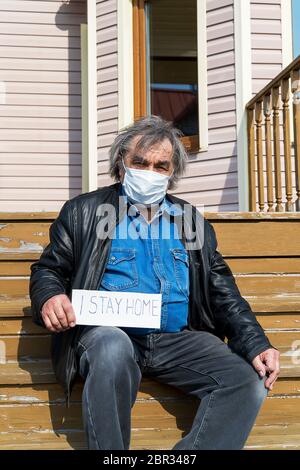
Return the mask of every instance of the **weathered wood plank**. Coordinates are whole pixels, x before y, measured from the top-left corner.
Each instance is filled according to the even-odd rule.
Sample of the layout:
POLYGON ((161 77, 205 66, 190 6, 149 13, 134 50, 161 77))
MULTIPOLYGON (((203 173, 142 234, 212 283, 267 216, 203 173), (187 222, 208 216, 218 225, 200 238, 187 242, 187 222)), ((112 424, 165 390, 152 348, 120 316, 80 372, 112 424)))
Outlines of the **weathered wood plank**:
POLYGON ((16 278, 0 278, 0 301, 9 299, 10 298, 18 298, 27 296, 29 293, 29 278, 16 278))
POLYGON ((4 261, 0 262, 0 277, 5 276, 29 276, 30 274, 30 267, 32 263, 29 261, 25 261, 19 260, 21 261, 4 261))
POLYGON ((257 314, 256 317, 259 322, 263 328, 267 331, 277 329, 300 329, 300 314, 282 313, 284 314, 257 314))
POLYGON ((40 360, 21 362, 12 361, 0 364, 0 390, 2 390, 4 386, 13 385, 14 394, 21 390, 19 387, 15 388, 16 385, 47 384, 46 389, 56 382, 51 363, 49 359, 44 360, 38 359, 40 360))
POLYGON ((3 254, 22 254, 26 260, 27 253, 40 253, 47 244, 49 236, 49 228, 50 224, 46 222, 6 222, 0 221, 0 252, 3 254))
MULTIPOLYGON (((236 275, 236 281, 242 295, 250 298, 252 297, 255 302, 256 297, 264 296, 265 297, 269 296, 270 304, 274 300, 274 304, 276 304, 278 299, 287 300, 292 295, 298 297, 298 302, 300 305, 300 275, 269 275, 236 275)), ((19 277, 2 277, 0 280, 0 300, 6 300, 23 297, 27 296, 29 291, 29 278, 19 277)))
MULTIPOLYGON (((51 334, 48 334, 47 330, 39 331, 39 334, 25 335, 0 335, 0 342, 4 345, 7 360, 19 360, 27 358, 41 358, 45 359, 49 358, 50 345, 51 339, 51 334)), ((268 333, 268 337, 273 345, 288 356, 287 360, 286 369, 288 369, 287 365, 292 363, 292 357, 300 359, 300 329, 295 331, 281 331, 268 333)))
POLYGON ((285 221, 271 221, 245 222, 215 223, 214 225, 221 253, 225 256, 238 257, 244 256, 251 257, 256 257, 261 256, 265 257, 280 256, 300 256, 300 225, 298 220, 291 220, 285 221))
MULTIPOLYGON (((5 395, 5 399, 9 402, 19 396, 33 396, 35 401, 47 401, 49 398, 49 394, 59 400, 64 400, 63 390, 56 382, 50 360, 35 360, 37 361, 15 362, 8 362, 5 364, 0 364, 0 378, 1 400, 5 395)), ((173 387, 164 385, 147 378, 143 378, 142 380, 137 399, 142 401, 147 399, 166 400, 182 398, 183 394, 173 387)), ((269 392, 269 396, 300 395, 300 377, 296 375, 299 370, 299 366, 295 365, 296 372, 291 372, 291 377, 286 377, 280 376, 273 390, 269 392)), ((78 377, 72 396, 72 401, 78 400, 81 392, 83 381, 78 377)))
POLYGON ((276 273, 287 274, 300 273, 300 257, 290 258, 291 257, 283 258, 272 257, 256 258, 226 258, 225 256, 226 261, 234 274, 259 274, 276 273))
POLYGON ((47 334, 47 330, 44 328, 37 325, 33 323, 32 318, 25 317, 22 319, 14 319, 8 318, 4 319, 0 317, 0 329, 1 335, 33 335, 39 335, 39 334, 43 335, 47 334))
POLYGON ((1 299, 0 306, 0 317, 18 317, 31 316, 30 302, 29 295, 25 297, 15 298, 6 298, 5 300, 1 299))
POLYGON ((23 336, 0 336, 0 340, 5 349, 5 354, 6 360, 28 360, 33 358, 37 358, 48 359, 50 352, 50 347, 51 339, 50 335, 27 335, 23 336))
MULTIPOLYGON (((13 428, 15 432, 38 432, 51 429, 59 433, 64 434, 70 430, 82 429, 81 404, 72 403, 69 409, 62 404, 23 404, 11 405, 4 404, 0 406, 0 433, 10 433, 13 428)), ((188 431, 190 427, 197 408, 197 403, 191 401, 159 403, 155 400, 141 403, 137 401, 132 410, 132 429, 142 432, 150 429, 156 433, 176 428, 180 431, 188 431)), ((255 434, 257 428, 259 433, 263 427, 266 435, 273 436, 277 434, 278 439, 282 438, 282 433, 286 434, 300 432, 300 397, 290 397, 285 399, 279 398, 267 398, 257 419, 251 435, 255 434)))
POLYGON ((299 295, 286 294, 282 293, 284 294, 280 294, 253 296, 244 296, 249 303, 254 313, 278 313, 285 312, 296 313, 300 312, 300 308, 299 295))
POLYGON ((299 302, 300 300, 300 275, 262 275, 256 276, 258 275, 243 275, 245 276, 240 275, 236 276, 236 280, 237 284, 241 291, 242 295, 250 296, 271 295, 269 296, 278 295, 287 295, 291 294, 295 295, 299 295, 299 302))

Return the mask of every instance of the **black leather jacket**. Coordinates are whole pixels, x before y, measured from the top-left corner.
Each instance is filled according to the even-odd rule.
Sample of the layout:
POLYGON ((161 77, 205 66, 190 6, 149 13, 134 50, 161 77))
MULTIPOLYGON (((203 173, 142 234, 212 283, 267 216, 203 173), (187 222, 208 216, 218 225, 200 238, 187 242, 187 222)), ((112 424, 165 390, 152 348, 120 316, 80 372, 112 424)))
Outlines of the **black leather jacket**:
MULTIPOLYGON (((50 227, 50 242, 39 259, 31 266, 30 292, 33 321, 39 325, 44 326, 41 314, 42 305, 52 296, 64 293, 70 295, 72 289, 97 289, 105 269, 111 243, 110 237, 100 239, 96 236, 98 219, 97 210, 102 204, 112 204, 116 209, 116 224, 122 216, 118 210, 120 182, 89 193, 83 194, 65 203, 59 215, 50 227)), ((252 312, 248 303, 240 294, 230 269, 218 251, 215 233, 212 225, 202 217, 203 245, 201 249, 189 250, 190 299, 189 304, 188 327, 195 330, 206 330, 223 339, 227 336, 229 346, 236 352, 244 357, 250 362, 255 356, 272 347, 252 312)), ((52 359, 54 371, 58 381, 63 387, 68 398, 77 373, 76 344, 82 330, 80 325, 66 331, 52 334, 52 359)), ((182 205, 187 202, 167 194, 170 202, 182 205)), ((192 208, 193 215, 192 224, 196 225, 196 209, 192 208)), ((183 242, 186 243, 185 235, 183 231, 183 242)))

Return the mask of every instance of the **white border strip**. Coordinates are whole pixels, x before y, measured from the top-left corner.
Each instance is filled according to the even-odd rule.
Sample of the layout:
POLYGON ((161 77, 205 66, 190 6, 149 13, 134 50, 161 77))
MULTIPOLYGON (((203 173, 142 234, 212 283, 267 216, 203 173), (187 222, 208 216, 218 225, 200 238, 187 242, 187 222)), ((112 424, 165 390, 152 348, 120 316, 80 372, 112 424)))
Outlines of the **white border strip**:
POLYGON ((239 205, 239 211, 249 211, 248 164, 247 126, 247 114, 245 108, 246 104, 252 98, 252 66, 251 59, 252 55, 251 44, 251 9, 250 0, 234 0, 234 22, 235 44, 235 69, 236 91, 236 116, 237 138, 238 185, 239 205))
POLYGON ((83 106, 82 116, 85 121, 82 126, 82 130, 86 134, 83 138, 82 169, 82 192, 94 191, 98 187, 97 178, 97 91, 97 50, 96 27, 96 0, 87 0, 87 60, 85 57, 83 66, 85 81, 81 87, 84 91, 83 98, 85 102, 83 106))
POLYGON ((117 8, 118 38, 118 126, 119 130, 133 122, 134 118, 134 96, 133 57, 133 21, 132 0, 118 0, 117 8))
POLYGON ((283 69, 289 65, 293 60, 293 39, 292 16, 292 4, 291 0, 281 0, 281 11, 282 33, 282 67, 283 69))
POLYGON ((206 0, 197 0, 197 45, 198 67, 198 82, 199 124, 199 139, 200 147, 199 152, 203 152, 208 150, 208 94, 207 89, 208 85, 207 70, 207 23, 206 19, 207 15, 206 8, 206 0))

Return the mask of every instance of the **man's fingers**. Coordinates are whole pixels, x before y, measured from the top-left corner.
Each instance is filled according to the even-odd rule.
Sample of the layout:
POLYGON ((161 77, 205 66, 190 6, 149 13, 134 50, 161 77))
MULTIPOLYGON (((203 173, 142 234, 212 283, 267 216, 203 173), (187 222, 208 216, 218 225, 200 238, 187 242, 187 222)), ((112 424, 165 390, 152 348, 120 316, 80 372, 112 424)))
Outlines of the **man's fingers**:
POLYGON ((45 325, 47 329, 51 331, 52 332, 56 332, 56 329, 53 327, 51 322, 50 321, 50 320, 47 315, 43 315, 42 317, 45 325))
POLYGON ((50 321, 53 328, 54 328, 56 332, 62 331, 63 329, 63 327, 57 317, 55 313, 56 312, 49 312, 48 314, 48 318, 50 321))
POLYGON ((267 379, 265 383, 266 387, 272 389, 273 387, 273 385, 276 380, 278 376, 278 372, 276 371, 275 371, 271 373, 267 379))
POLYGON ((266 370, 265 366, 262 362, 259 357, 256 357, 252 362, 253 366, 257 372, 258 372, 261 377, 264 377, 266 374, 266 370))
POLYGON ((68 326, 72 327, 75 326, 76 322, 76 319, 72 304, 68 298, 67 298, 63 300, 62 305, 63 308, 67 318, 68 326))
POLYGON ((54 305, 54 309, 53 309, 56 316, 61 325, 64 329, 67 329, 69 325, 68 324, 68 320, 61 301, 57 301, 54 305))

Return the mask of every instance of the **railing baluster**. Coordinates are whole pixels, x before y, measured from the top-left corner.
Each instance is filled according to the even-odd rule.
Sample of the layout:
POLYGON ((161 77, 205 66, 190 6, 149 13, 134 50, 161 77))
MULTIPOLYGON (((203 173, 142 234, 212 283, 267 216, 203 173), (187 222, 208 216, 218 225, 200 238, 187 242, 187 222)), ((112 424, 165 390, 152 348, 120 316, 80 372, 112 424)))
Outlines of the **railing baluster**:
POLYGON ((284 148, 285 174, 286 198, 286 211, 293 211, 293 207, 292 180, 291 154, 290 120, 290 108, 289 104, 290 96, 290 79, 289 77, 282 80, 281 93, 282 102, 283 106, 283 126, 284 148))
POLYGON ((277 86, 272 88, 272 97, 273 119, 273 133, 274 155, 275 179, 276 212, 283 212, 284 208, 282 204, 282 192, 281 169, 280 141, 279 107, 279 86, 277 86))
POLYGON ((295 166, 296 188, 296 192, 297 198, 295 203, 295 207, 296 211, 300 211, 300 70, 295 70, 297 71, 293 71, 291 78, 292 82, 293 102, 293 113, 294 135, 294 144, 295 166))
POLYGON ((271 130, 271 95, 267 94, 264 98, 264 105, 265 127, 265 143, 266 157, 267 179, 267 197, 268 211, 271 212, 274 210, 273 205, 274 207, 273 188, 273 176, 272 153, 271 130))
POLYGON ((248 126, 248 160, 249 190, 249 211, 256 211, 256 188, 255 165, 255 130, 254 113, 254 109, 248 109, 248 122, 247 120, 248 126))
POLYGON ((258 200, 259 210, 262 211, 264 210, 264 186, 263 163, 263 157, 262 134, 262 101, 258 101, 256 105, 255 111, 256 131, 257 158, 257 165, 258 187, 258 200))

